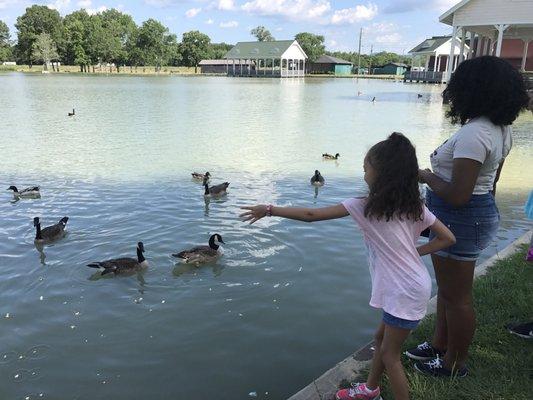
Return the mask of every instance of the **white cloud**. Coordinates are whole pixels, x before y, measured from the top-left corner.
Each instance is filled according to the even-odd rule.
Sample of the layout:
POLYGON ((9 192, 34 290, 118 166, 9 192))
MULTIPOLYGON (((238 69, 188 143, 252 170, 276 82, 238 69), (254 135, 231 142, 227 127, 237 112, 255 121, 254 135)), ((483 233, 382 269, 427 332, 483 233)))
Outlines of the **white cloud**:
POLYGON ((186 11, 185 16, 188 18, 192 18, 199 14, 200 13, 202 9, 200 8, 193 8, 186 11))
POLYGON ((252 0, 254 1, 249 1, 242 5, 242 10, 253 15, 272 16, 280 16, 292 20, 308 20, 317 22, 331 10, 331 5, 329 1, 325 0, 252 0))
POLYGON ((91 7, 92 3, 92 1, 90 0, 81 0, 77 2, 77 6, 81 8, 87 8, 91 7))
POLYGON ((54 9, 58 11, 64 10, 65 8, 69 6, 70 2, 70 0, 57 0, 52 3, 47 4, 47 7, 51 9, 54 9))
POLYGON ((17 1, 19 0, 0 0, 0 9, 4 9, 13 4, 13 5, 19 2, 17 1))
POLYGON ((380 35, 375 38, 375 42, 382 44, 395 44, 399 43, 402 39, 402 37, 400 33, 396 32, 393 33, 384 35, 380 35))
POLYGON ((104 5, 94 8, 87 8, 86 10, 89 15, 92 15, 100 13, 105 11, 108 10, 108 7, 104 5))
POLYGON ((443 12, 449 9, 459 2, 459 0, 429 0, 425 1, 415 0, 395 0, 391 1, 389 5, 385 6, 384 13, 402 13, 420 10, 426 10, 430 9, 437 10, 443 12))
POLYGON ((204 22, 209 25, 210 25, 214 23, 214 20, 210 18, 204 22))
POLYGON ((220 10, 234 10, 235 8, 234 0, 219 0, 218 3, 217 8, 220 10))
POLYGON ((378 11, 378 6, 372 3, 368 3, 367 5, 358 5, 352 8, 348 8, 336 10, 331 18, 331 23, 335 25, 352 24, 359 22, 373 19, 377 15, 378 11))
POLYGON ((239 23, 236 21, 228 21, 226 22, 222 22, 218 25, 222 28, 233 28, 238 27, 239 23))

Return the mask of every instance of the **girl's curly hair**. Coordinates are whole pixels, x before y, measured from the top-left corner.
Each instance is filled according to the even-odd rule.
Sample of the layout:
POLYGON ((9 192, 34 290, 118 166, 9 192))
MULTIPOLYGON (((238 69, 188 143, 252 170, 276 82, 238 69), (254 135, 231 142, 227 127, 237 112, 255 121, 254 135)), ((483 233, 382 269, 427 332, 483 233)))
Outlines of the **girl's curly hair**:
POLYGON ((487 117, 496 125, 511 125, 522 110, 527 108, 529 100, 524 79, 520 72, 506 61, 494 56, 484 56, 462 62, 454 73, 443 94, 444 99, 450 103, 450 110, 446 113, 453 123, 459 122, 463 125, 470 119, 483 116, 487 117))
POLYGON ((375 181, 370 185, 364 212, 365 217, 379 220, 384 217, 387 222, 393 218, 406 218, 413 221, 422 220, 423 207, 418 184, 418 165, 415 148, 403 134, 394 132, 387 139, 376 144, 367 152, 366 159, 376 173, 375 181))

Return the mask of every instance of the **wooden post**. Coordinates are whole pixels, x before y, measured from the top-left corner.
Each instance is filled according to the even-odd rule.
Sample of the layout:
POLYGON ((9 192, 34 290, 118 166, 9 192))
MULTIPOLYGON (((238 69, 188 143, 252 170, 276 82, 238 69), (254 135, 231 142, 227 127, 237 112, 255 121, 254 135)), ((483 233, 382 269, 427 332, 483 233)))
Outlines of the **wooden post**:
POLYGON ((529 39, 527 39, 523 40, 524 43, 523 52, 521 64, 521 71, 524 71, 525 73, 526 67, 527 58, 529 43, 529 39))

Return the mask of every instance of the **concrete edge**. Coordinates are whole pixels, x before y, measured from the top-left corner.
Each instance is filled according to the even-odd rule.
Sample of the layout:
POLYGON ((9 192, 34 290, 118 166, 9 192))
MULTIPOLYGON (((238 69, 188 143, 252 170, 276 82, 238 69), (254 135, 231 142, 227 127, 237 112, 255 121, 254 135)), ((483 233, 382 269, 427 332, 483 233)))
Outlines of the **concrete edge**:
MULTIPOLYGON (((362 371, 368 367, 372 358, 373 350, 373 342, 371 341, 351 355, 334 366, 295 394, 291 396, 288 400, 331 400, 338 389, 339 383, 344 380, 353 381, 359 377, 362 371)), ((492 265, 498 261, 508 257, 514 253, 519 246, 530 242, 533 230, 529 230, 506 247, 476 267, 474 275, 477 278, 486 274, 492 265)), ((436 295, 428 302, 427 316, 436 313, 436 295)))

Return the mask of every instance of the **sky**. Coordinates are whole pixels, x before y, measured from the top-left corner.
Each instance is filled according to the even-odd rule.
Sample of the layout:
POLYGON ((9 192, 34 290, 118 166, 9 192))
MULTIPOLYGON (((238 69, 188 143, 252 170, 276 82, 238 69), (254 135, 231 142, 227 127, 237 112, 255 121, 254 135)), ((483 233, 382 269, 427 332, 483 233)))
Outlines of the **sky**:
POLYGON ((183 33, 192 30, 198 30, 209 35, 212 41, 231 43, 254 40, 249 31, 259 25, 265 26, 278 40, 291 39, 299 32, 310 32, 324 36, 327 49, 334 51, 357 51, 360 29, 363 28, 362 53, 389 51, 404 54, 428 37, 450 33, 451 28, 438 22, 438 17, 459 0, 322 0, 32 0, 0 0, 0 20, 8 23, 13 39, 17 36, 14 26, 17 17, 24 13, 25 8, 33 4, 47 5, 65 15, 82 7, 92 14, 106 9, 115 8, 132 15, 138 25, 150 17, 159 20, 180 38, 183 33))

